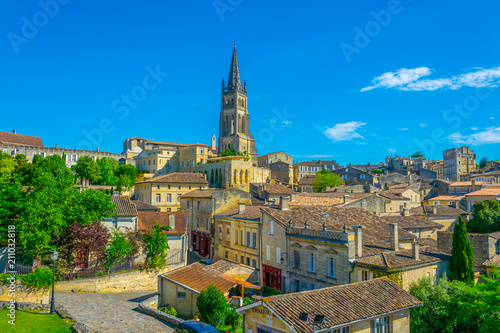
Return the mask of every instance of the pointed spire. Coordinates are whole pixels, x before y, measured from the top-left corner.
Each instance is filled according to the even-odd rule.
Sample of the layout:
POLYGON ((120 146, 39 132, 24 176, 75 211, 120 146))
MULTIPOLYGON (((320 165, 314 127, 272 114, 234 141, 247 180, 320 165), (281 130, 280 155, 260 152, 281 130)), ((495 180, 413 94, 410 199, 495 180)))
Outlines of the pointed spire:
POLYGON ((237 57, 236 45, 234 43, 232 59, 231 64, 228 81, 228 87, 227 85, 228 90, 237 89, 241 88, 241 82, 237 57))

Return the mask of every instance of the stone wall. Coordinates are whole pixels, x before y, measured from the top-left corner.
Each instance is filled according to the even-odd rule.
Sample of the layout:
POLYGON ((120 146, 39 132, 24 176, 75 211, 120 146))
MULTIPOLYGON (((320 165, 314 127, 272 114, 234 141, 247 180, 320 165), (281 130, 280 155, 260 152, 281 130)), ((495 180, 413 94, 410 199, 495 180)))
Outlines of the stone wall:
MULTIPOLYGON (((482 263, 496 254, 497 243, 500 242, 499 240, 489 236, 488 234, 467 233, 471 242, 475 259, 474 266, 474 270, 482 270, 482 263)), ((438 231, 437 239, 438 247, 440 250, 451 253, 452 248, 453 232, 442 231, 438 231)))
POLYGON ((98 277, 83 279, 57 282, 55 286, 55 291, 59 292, 133 292, 158 291, 158 281, 157 276, 180 267, 185 266, 185 262, 174 265, 170 265, 165 269, 160 272, 153 270, 135 271, 107 276, 98 277))
POLYGON ((23 285, 22 281, 16 280, 15 295, 9 295, 9 290, 10 284, 0 285, 0 301, 4 301, 8 302, 12 300, 12 299, 16 302, 32 303, 41 304, 49 304, 49 289, 47 288, 38 289, 25 285, 23 285))

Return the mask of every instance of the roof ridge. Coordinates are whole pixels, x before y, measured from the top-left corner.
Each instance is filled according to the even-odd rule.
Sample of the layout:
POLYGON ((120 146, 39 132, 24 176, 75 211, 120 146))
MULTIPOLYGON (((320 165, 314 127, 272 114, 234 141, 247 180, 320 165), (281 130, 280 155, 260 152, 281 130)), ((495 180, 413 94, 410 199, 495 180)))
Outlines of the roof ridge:
POLYGON ((388 261, 386 257, 385 258, 385 254, 383 251, 381 254, 384 262, 387 267, 390 268, 391 268, 391 266, 388 261))

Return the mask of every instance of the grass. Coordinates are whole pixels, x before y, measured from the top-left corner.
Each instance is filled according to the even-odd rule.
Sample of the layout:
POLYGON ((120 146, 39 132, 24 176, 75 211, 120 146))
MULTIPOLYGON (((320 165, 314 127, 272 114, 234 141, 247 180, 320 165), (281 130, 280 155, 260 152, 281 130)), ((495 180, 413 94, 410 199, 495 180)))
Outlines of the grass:
POLYGON ((218 331, 222 333, 228 332, 235 333, 242 333, 243 331, 243 327, 237 327, 236 332, 233 331, 230 325, 224 325, 219 327, 218 326, 218 331))
POLYGON ((71 332, 70 327, 73 325, 73 321, 69 319, 61 319, 57 314, 53 315, 47 314, 40 314, 32 312, 19 310, 15 310, 15 325, 8 324, 8 320, 12 320, 6 315, 10 313, 9 310, 2 309, 0 312, 0 332, 5 333, 11 332, 22 333, 40 332, 63 333, 67 333, 71 332))

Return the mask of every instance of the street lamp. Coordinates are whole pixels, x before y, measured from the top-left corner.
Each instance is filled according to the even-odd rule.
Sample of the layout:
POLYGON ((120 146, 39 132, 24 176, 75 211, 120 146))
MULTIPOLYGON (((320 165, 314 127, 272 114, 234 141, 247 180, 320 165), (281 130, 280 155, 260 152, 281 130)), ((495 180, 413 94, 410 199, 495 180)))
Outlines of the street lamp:
POLYGON ((55 263, 57 259, 59 254, 56 250, 52 250, 50 253, 50 256, 53 262, 53 275, 52 286, 52 290, 51 307, 50 314, 55 314, 56 312, 55 307, 55 303, 54 296, 55 292, 54 288, 55 282, 55 263))

